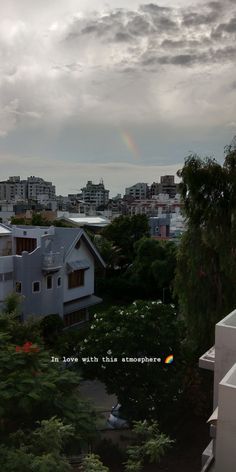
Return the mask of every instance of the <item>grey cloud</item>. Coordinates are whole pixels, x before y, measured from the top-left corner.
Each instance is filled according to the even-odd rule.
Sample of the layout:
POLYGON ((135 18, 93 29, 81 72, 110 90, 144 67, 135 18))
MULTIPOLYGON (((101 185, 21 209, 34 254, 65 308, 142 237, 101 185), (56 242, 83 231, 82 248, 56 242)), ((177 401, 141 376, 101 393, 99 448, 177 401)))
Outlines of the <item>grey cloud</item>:
POLYGON ((230 22, 220 24, 217 29, 218 32, 235 33, 236 33, 236 16, 229 21, 230 22))
POLYGON ((123 32, 119 32, 117 33, 116 33, 113 39, 113 41, 118 42, 123 42, 128 43, 133 41, 135 39, 128 33, 123 32))
MULTIPOLYGON (((172 56, 163 56, 159 58, 158 62, 161 64, 168 64, 184 66, 189 66, 194 64, 195 63, 199 62, 200 58, 203 55, 193 54, 178 54, 180 55, 172 56)), ((203 57, 205 57, 204 54, 203 57)))
POLYGON ((158 14, 163 12, 167 12, 171 10, 169 7, 158 6, 158 5, 150 3, 150 4, 143 5, 139 8, 143 11, 146 12, 153 14, 158 14))
POLYGON ((216 11, 212 11, 212 12, 205 14, 201 14, 193 12, 185 14, 182 21, 183 26, 189 27, 207 24, 212 23, 216 21, 218 17, 218 13, 216 11))

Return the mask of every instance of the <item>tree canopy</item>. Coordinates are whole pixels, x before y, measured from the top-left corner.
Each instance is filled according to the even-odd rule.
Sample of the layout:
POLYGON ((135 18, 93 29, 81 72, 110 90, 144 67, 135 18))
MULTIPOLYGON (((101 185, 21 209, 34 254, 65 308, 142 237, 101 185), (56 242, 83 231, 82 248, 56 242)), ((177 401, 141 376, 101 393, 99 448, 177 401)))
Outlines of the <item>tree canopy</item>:
POLYGON ((134 243, 144 236, 149 236, 149 231, 148 220, 145 215, 136 215, 134 216, 121 216, 114 219, 112 223, 102 230, 102 234, 105 238, 113 243, 115 247, 120 249, 123 259, 123 265, 127 264, 131 262, 134 254, 134 243))
POLYGON ((179 299, 180 310, 187 323, 189 338, 200 351, 208 347, 214 338, 214 325, 235 307, 236 303, 236 173, 236 151, 229 147, 226 151, 225 160, 223 166, 211 158, 200 159, 197 155, 190 155, 187 159, 182 170, 177 173, 182 179, 180 186, 187 225, 187 229, 182 238, 177 257, 177 273, 175 285, 175 291, 179 299))
POLYGON ((130 418, 136 420, 150 418, 155 418, 159 420, 164 420, 170 417, 181 392, 181 376, 180 372, 181 358, 181 344, 182 332, 181 323, 178 319, 175 308, 170 305, 166 305, 159 301, 146 302, 142 301, 137 301, 126 307, 113 306, 103 313, 95 314, 91 329, 89 334, 82 344, 81 349, 81 354, 83 358, 94 356, 98 358, 99 362, 84 364, 84 374, 92 378, 98 378, 105 383, 109 393, 115 393, 125 412, 130 418), (128 357, 133 359, 144 358, 162 358, 161 364, 156 361, 145 362, 133 361, 122 361, 128 357), (164 364, 164 358, 172 354, 174 355, 174 363, 170 365, 164 364), (102 359, 107 357, 117 358, 117 362, 107 362, 102 359))

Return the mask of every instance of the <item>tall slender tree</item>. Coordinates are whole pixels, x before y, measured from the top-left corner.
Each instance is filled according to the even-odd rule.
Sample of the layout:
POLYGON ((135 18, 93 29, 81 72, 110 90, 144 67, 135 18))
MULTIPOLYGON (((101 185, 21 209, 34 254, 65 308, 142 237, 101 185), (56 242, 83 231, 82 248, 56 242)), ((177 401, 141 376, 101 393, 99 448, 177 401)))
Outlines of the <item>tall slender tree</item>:
POLYGON ((180 244, 177 259, 177 271, 175 283, 175 291, 179 298, 180 311, 185 318, 187 325, 189 338, 197 349, 201 350, 207 348, 214 338, 214 324, 236 307, 236 149, 232 146, 226 148, 224 165, 220 165, 215 159, 211 158, 200 159, 197 155, 190 155, 186 160, 183 168, 177 173, 182 179, 180 186, 184 207, 187 229, 180 244))

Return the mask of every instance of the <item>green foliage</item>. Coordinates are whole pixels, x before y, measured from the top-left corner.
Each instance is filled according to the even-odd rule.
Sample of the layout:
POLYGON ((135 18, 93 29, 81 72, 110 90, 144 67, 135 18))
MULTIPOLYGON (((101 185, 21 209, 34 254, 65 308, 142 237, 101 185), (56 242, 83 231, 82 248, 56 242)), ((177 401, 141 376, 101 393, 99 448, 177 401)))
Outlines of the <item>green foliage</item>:
POLYGON ((54 417, 49 420, 44 420, 38 423, 36 429, 32 432, 25 432, 21 430, 14 434, 10 434, 10 444, 0 446, 0 463, 4 465, 4 472, 69 472, 73 470, 66 459, 63 455, 64 444, 74 435, 73 427, 64 425, 58 418, 54 417))
POLYGON ((58 364, 52 363, 50 353, 45 350, 41 340, 37 345, 32 338, 24 338, 24 329, 28 336, 28 329, 11 316, 0 315, 0 414, 1 418, 0 427, 0 437, 3 441, 7 441, 8 436, 19 429, 28 430, 34 430, 37 422, 56 416, 66 425, 73 425, 75 434, 70 442, 71 446, 82 446, 93 438, 95 434, 95 424, 90 406, 80 398, 78 390, 80 382, 78 374, 64 369, 58 364), (20 331, 21 343, 19 344, 19 335, 20 331))
POLYGON ((134 422, 133 430, 135 438, 134 440, 134 444, 128 447, 127 453, 128 455, 128 459, 125 464, 125 472, 142 472, 145 459, 152 463, 157 463, 164 456, 166 452, 172 445, 174 441, 164 434, 159 431, 158 423, 153 420, 150 424, 146 421, 140 422, 134 422))
POLYGON ((235 281, 236 277, 236 152, 228 148, 223 167, 213 159, 207 158, 203 160, 193 154, 187 159, 183 168, 178 174, 182 179, 181 190, 188 227, 181 241, 178 252, 177 271, 175 291, 179 298, 180 310, 186 321, 188 329, 188 337, 200 353, 214 341, 214 325, 235 307, 236 299, 235 281))
POLYGON ((145 236, 149 236, 149 229, 147 217, 144 215, 136 215, 131 217, 127 216, 121 216, 115 219, 111 224, 104 228, 102 232, 102 236, 106 239, 112 242, 117 250, 120 249, 123 258, 122 265, 125 265, 131 262, 134 255, 134 244, 140 239, 145 236))
POLYGON ((165 288, 171 288, 175 271, 176 261, 176 244, 166 241, 157 241, 150 238, 143 238, 135 244, 135 258, 129 273, 132 281, 138 285, 142 291, 142 295, 150 297, 162 296, 162 290, 165 288))
POLYGON ((96 313, 89 334, 81 346, 82 357, 97 356, 101 362, 95 363, 87 363, 84 367, 84 374, 92 378, 98 378, 105 383, 109 393, 115 393, 123 407, 125 414, 132 419, 156 418, 160 420, 168 420, 176 408, 181 391, 181 351, 182 325, 178 319, 175 309, 170 305, 165 305, 160 302, 148 302, 138 301, 127 307, 120 307, 114 306, 103 313, 96 313), (144 357, 162 358, 162 363, 121 362, 125 357, 138 358, 144 357), (163 364, 165 357, 173 353, 175 361, 170 365, 163 364), (105 356, 117 358, 117 362, 111 363, 101 360, 105 356))
POLYGON ((109 469, 103 465, 99 457, 100 456, 98 456, 94 454, 89 454, 83 459, 82 466, 82 471, 80 472, 109 472, 109 469))
POLYGON ((20 310, 21 297, 19 294, 15 293, 10 293, 6 298, 4 302, 4 307, 3 312, 6 314, 10 314, 15 313, 13 314, 18 315, 20 310))

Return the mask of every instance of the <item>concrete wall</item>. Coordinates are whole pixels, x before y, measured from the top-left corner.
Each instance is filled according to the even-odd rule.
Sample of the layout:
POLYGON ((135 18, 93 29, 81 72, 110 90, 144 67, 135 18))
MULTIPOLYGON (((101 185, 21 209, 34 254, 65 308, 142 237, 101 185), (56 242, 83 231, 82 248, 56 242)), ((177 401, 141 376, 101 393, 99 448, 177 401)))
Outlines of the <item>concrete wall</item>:
POLYGON ((5 257, 0 257, 0 273, 1 277, 0 278, 0 302, 3 302, 8 295, 13 292, 13 277, 9 280, 4 280, 5 274, 13 273, 13 257, 11 256, 3 256, 5 257))
POLYGON ((236 437, 236 363, 233 366, 220 383, 219 388, 219 405, 217 425, 216 450, 215 457, 215 468, 216 472, 234 472, 236 469, 236 449, 235 445, 236 437))
POLYGON ((218 323, 217 322, 215 333, 215 357, 214 380, 214 410, 218 404, 218 393, 219 383, 229 370, 235 362, 236 358, 236 309, 226 317, 218 323))
POLYGON ((21 256, 15 256, 14 259, 15 281, 21 282, 22 286, 23 303, 22 308, 25 319, 32 315, 38 316, 45 315, 54 314, 58 313, 61 317, 63 313, 63 286, 58 287, 57 280, 59 276, 63 278, 63 269, 51 274, 52 276, 52 289, 47 289, 47 277, 48 273, 43 273, 42 268, 42 253, 41 248, 38 248, 31 253, 23 252, 21 256), (40 281, 40 292, 33 292, 33 282, 37 281, 40 281))

